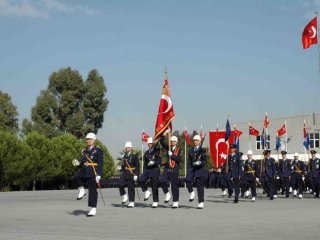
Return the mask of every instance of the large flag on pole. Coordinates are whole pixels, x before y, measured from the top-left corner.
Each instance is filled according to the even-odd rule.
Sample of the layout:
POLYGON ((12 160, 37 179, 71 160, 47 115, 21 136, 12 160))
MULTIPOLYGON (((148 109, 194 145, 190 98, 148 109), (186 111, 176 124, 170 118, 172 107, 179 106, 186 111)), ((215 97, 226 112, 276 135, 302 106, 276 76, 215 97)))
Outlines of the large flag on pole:
POLYGON ((304 139, 303 144, 307 151, 308 149, 309 151, 310 144, 310 140, 309 133, 307 131, 305 123, 305 119, 304 121, 304 126, 303 131, 304 139))
POLYGON ((234 144, 236 145, 238 152, 240 148, 240 136, 241 136, 243 132, 239 130, 235 127, 235 124, 234 126, 233 132, 234 138, 234 144))
POLYGON ((278 130, 277 129, 278 137, 280 137, 284 134, 286 133, 286 124, 283 124, 281 128, 278 130))
POLYGON ((267 111, 265 116, 264 123, 264 128, 267 129, 269 124, 269 120, 267 115, 267 111))
POLYGON ((257 130, 249 124, 249 135, 258 136, 259 136, 259 131, 257 130))
POLYGON ((191 141, 189 135, 187 131, 187 129, 185 126, 184 134, 185 140, 188 145, 191 145, 191 141))
POLYGON ((318 42, 318 24, 317 17, 314 17, 306 26, 302 34, 302 41, 303 49, 306 49, 310 47, 311 45, 319 43, 318 42))
POLYGON ((165 72, 165 76, 163 88, 159 106, 158 114, 156 122, 155 131, 155 140, 159 138, 162 134, 164 132, 169 128, 171 129, 171 123, 175 115, 169 87, 168 82, 168 75, 166 70, 165 72))
POLYGON ((229 121, 228 118, 226 123, 225 138, 225 142, 227 142, 231 134, 231 130, 229 121))
POLYGON ((143 142, 147 142, 150 136, 146 133, 143 131, 142 134, 142 140, 143 142))

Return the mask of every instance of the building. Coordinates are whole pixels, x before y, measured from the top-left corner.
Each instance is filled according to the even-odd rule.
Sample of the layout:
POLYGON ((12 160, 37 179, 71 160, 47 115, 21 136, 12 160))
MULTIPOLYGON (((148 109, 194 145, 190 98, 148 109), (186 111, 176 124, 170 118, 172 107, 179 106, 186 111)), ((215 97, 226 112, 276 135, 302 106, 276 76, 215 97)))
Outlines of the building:
MULTIPOLYGON (((288 155, 287 157, 293 159, 293 154, 298 151, 301 160, 307 160, 310 156, 303 146, 303 142, 304 138, 303 134, 304 120, 305 122, 307 131, 310 135, 310 150, 313 149, 317 151, 319 158, 320 146, 320 113, 310 113, 312 114, 292 116, 284 118, 274 119, 269 118, 270 125, 268 126, 266 140, 270 150, 272 150, 272 157, 278 159, 279 155, 276 151, 276 138, 277 130, 281 128, 286 123, 287 134, 285 134, 280 138, 281 142, 281 147, 279 151, 287 149, 288 155)), ((249 122, 243 122, 241 123, 235 123, 236 128, 242 131, 243 133, 240 138, 240 151, 244 153, 251 147, 256 159, 261 159, 264 147, 261 143, 261 136, 249 136, 249 122)), ((260 121, 250 121, 251 126, 258 130, 260 135, 262 134, 264 123, 264 118, 260 121)))

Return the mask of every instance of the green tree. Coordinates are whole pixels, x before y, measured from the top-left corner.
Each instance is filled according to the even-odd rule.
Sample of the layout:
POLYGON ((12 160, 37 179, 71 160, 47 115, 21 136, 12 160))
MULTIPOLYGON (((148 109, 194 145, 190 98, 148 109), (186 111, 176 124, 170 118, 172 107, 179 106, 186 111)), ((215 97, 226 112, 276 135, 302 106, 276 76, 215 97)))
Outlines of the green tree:
POLYGON ((9 132, 14 133, 14 134, 18 132, 18 119, 17 117, 18 115, 16 106, 11 102, 11 98, 8 94, 1 91, 0 92, 0 130, 9 132))
POLYGON ((106 87, 103 79, 95 69, 89 72, 88 79, 84 82, 79 72, 68 67, 60 69, 58 72, 53 72, 49 78, 49 84, 47 89, 43 91, 37 99, 36 105, 32 109, 32 122, 23 121, 23 133, 27 133, 31 130, 37 131, 51 138, 63 134, 68 133, 80 138, 84 137, 87 132, 91 131, 95 133, 102 127, 103 120, 103 115, 107 108, 108 101, 105 97, 106 87))

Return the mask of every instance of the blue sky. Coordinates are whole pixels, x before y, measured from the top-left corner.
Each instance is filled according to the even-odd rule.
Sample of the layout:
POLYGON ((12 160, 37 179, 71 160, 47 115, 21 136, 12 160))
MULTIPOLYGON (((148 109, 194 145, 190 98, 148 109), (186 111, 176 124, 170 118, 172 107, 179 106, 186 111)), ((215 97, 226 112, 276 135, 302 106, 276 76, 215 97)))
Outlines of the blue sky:
POLYGON ((301 34, 304 27, 314 16, 314 11, 320 8, 320 0, 291 0, 267 1, 257 0, 229 1, 225 0, 179 1, 81 1, 43 0, 35 1, 23 0, 19 1, 0 0, 0 51, 1 55, 0 68, 0 89, 10 94, 13 102, 18 108, 20 121, 25 118, 30 118, 31 107, 35 105, 36 97, 47 87, 49 75, 54 71, 67 66, 78 70, 85 79, 91 69, 96 68, 104 78, 108 89, 107 96, 110 102, 105 117, 104 127, 99 131, 98 136, 109 148, 112 155, 116 157, 126 141, 131 139, 136 147, 141 147, 140 137, 142 129, 153 135, 155 122, 161 93, 165 65, 168 69, 170 85, 176 116, 173 123, 174 129, 183 130, 185 125, 190 129, 199 129, 202 123, 204 130, 215 129, 217 123, 223 129, 228 113, 231 123, 263 119, 266 110, 270 119, 298 114, 317 112, 320 104, 320 76, 318 68, 318 51, 316 45, 304 51, 301 44, 301 34))

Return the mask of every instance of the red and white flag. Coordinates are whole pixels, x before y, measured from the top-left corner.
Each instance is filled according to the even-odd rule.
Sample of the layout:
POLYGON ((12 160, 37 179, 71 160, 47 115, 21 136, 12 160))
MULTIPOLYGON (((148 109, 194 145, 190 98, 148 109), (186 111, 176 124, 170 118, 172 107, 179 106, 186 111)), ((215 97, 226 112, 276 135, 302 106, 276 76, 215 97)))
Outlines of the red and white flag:
POLYGON ((283 124, 281 128, 278 130, 277 129, 278 137, 280 137, 284 134, 286 133, 286 124, 283 124))
POLYGON ((267 127, 268 129, 269 121, 267 114, 267 111, 265 117, 264 122, 264 126, 265 130, 267 127))
POLYGON ((169 128, 172 130, 172 121, 175 116, 174 110, 169 87, 168 82, 168 75, 166 70, 165 75, 164 84, 163 86, 162 93, 159 106, 158 114, 156 122, 155 131, 155 140, 159 138, 163 133, 165 131, 169 128))
POLYGON ((249 124, 249 135, 258 136, 259 136, 259 131, 254 128, 249 124))
POLYGON ((234 135, 237 139, 238 138, 242 135, 243 132, 237 129, 236 128, 234 125, 234 131, 233 129, 234 135))
POLYGON ((310 47, 311 45, 319 43, 318 42, 318 28, 317 17, 316 17, 310 21, 306 26, 302 34, 302 41, 303 49, 306 49, 310 47))
POLYGON ((199 133, 201 140, 203 137, 203 131, 202 126, 201 124, 200 135, 199 133))
POLYGON ((188 145, 191 145, 191 141, 189 135, 187 131, 187 129, 185 126, 184 134, 185 140, 188 145))
POLYGON ((150 136, 143 131, 142 134, 142 140, 143 142, 147 142, 150 136))

